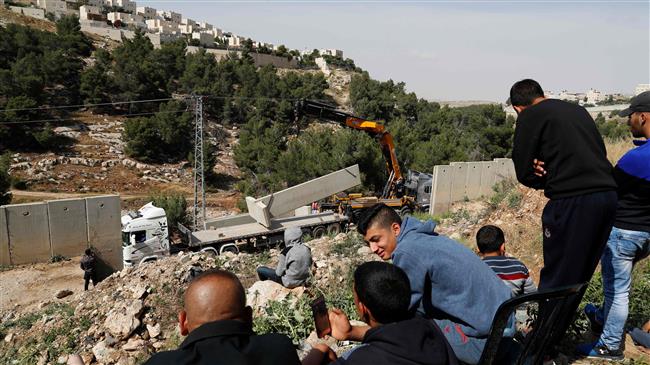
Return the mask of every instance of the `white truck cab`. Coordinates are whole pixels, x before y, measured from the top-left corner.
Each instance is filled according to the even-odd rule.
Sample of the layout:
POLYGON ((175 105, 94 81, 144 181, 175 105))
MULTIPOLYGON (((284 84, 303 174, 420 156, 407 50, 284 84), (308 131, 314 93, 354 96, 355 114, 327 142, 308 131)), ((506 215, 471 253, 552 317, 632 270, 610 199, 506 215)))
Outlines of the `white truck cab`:
POLYGON ((131 212, 121 217, 123 257, 124 265, 126 267, 137 265, 144 262, 156 260, 160 257, 169 256, 169 235, 167 219, 165 210, 155 206, 150 202, 142 207, 136 212, 131 212))

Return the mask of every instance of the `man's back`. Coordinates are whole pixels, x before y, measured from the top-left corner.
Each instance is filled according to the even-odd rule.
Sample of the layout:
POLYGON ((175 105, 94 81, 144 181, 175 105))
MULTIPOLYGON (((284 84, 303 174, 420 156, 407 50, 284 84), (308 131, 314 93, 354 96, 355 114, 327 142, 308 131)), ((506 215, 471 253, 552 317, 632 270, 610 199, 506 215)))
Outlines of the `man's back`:
POLYGON ((483 260, 497 275, 505 284, 509 286, 513 293, 513 295, 519 295, 531 293, 537 290, 536 286, 530 277, 528 269, 524 264, 515 258, 504 256, 485 256, 483 260))
POLYGON ((168 351, 155 354, 146 364, 151 365, 161 365, 165 364, 176 365, 236 365, 243 364, 247 365, 300 364, 297 354, 290 339, 283 335, 277 334, 255 335, 246 323, 236 320, 224 320, 204 324, 190 333, 178 350, 168 351))
POLYGON ((618 185, 618 204, 616 214, 616 219, 614 225, 619 228, 628 230, 650 232, 650 142, 644 141, 638 141, 639 146, 627 152, 619 161, 614 172, 614 176, 618 185))
POLYGON ((383 365, 408 365, 412 364, 425 365, 456 365, 458 362, 454 353, 440 330, 435 323, 420 317, 416 317, 412 319, 383 325, 370 329, 363 338, 363 344, 358 347, 348 354, 347 358, 339 358, 334 364, 358 365, 364 364, 383 365))
POLYGON ((543 188, 547 197, 551 199, 556 199, 616 189, 616 185, 611 175, 611 165, 607 159, 604 143, 592 118, 585 109, 577 105, 554 99, 547 99, 523 109, 517 120, 513 150, 513 157, 518 179, 524 185, 539 189, 543 188), (535 176, 533 172, 533 159, 542 160, 547 174, 542 178, 535 176))
POLYGON ((459 324, 465 334, 475 337, 487 335, 497 309, 503 302, 511 297, 511 291, 494 273, 488 266, 469 249, 446 237, 436 235, 433 231, 435 225, 431 221, 423 223, 408 216, 402 224, 402 230, 399 235, 397 247, 393 254, 393 263, 405 271, 410 279, 412 292, 411 307, 419 305, 418 310, 435 319, 448 319, 459 324))

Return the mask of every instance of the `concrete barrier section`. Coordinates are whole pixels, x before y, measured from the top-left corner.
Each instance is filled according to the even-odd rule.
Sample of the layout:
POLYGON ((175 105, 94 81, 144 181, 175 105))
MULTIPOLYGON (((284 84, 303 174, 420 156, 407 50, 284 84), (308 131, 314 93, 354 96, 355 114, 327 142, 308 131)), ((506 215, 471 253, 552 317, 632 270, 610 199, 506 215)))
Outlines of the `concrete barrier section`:
POLYGON ((439 166, 434 166, 430 210, 431 215, 441 214, 449 210, 451 202, 451 189, 452 167, 447 165, 437 165, 439 166))
POLYGON ((88 239, 89 245, 95 249, 101 262, 107 266, 100 269, 98 273, 100 277, 105 276, 114 270, 121 270, 123 266, 122 257, 120 207, 120 201, 118 196, 103 196, 86 198, 86 207, 88 227, 88 239))
POLYGON ((493 188, 496 178, 496 164, 491 161, 484 161, 480 162, 481 166, 481 178, 480 195, 485 196, 490 196, 494 193, 493 188))
POLYGON ((503 179, 516 179, 516 174, 515 170, 514 163, 511 159, 505 158, 498 158, 493 160, 498 164, 497 176, 503 179))
POLYGON ((43 203, 11 205, 5 207, 6 219, 7 223, 12 265, 50 261, 51 253, 49 236, 47 204, 43 203))
POLYGON ((464 200, 467 195, 467 190, 466 183, 468 171, 468 167, 467 163, 463 162, 453 162, 450 164, 452 173, 450 192, 452 202, 464 200))
POLYGON ((465 182, 466 192, 466 196, 471 200, 479 198, 481 195, 481 182, 482 166, 480 162, 467 162, 467 174, 465 182))
POLYGON ((84 199, 66 199, 66 200, 47 201, 49 223, 50 241, 53 255, 61 255, 67 257, 81 256, 88 245, 86 214, 86 204, 84 199))
POLYGON ((5 208, 0 208, 0 265, 9 265, 11 264, 9 248, 9 241, 6 221, 6 217, 5 208))

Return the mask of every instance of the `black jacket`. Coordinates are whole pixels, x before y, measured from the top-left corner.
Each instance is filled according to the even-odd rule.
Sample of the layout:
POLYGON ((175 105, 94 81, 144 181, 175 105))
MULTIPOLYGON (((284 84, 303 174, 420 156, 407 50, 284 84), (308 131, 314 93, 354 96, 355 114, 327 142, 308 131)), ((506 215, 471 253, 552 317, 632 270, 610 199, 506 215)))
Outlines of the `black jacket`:
POLYGON ((614 172, 614 176, 618 186, 618 204, 616 214, 615 227, 627 230, 637 231, 650 232, 650 142, 642 141, 634 141, 639 147, 633 149, 629 151, 619 160, 614 172))
POLYGON ((384 325, 370 329, 363 338, 363 344, 352 351, 346 359, 340 358, 333 364, 345 364, 352 365, 356 364, 389 365, 457 365, 458 361, 453 351, 441 331, 434 322, 420 317, 408 320, 384 325))
POLYGON ((300 363, 297 353, 290 339, 286 335, 276 334, 255 335, 249 325, 237 320, 224 320, 204 324, 190 333, 177 350, 161 352, 153 355, 145 364, 150 365, 160 365, 164 364, 175 365, 240 365, 266 364, 271 365, 279 364, 299 365, 300 363))
POLYGON ((543 189, 546 196, 551 199, 559 199, 603 191, 616 190, 616 184, 612 176, 612 167, 606 156, 606 149, 601 136, 592 118, 585 109, 577 105, 554 99, 547 99, 525 109, 518 117, 514 136, 513 157, 517 178, 522 184, 535 189, 543 189), (543 177, 534 176, 533 163, 534 158, 544 161, 547 174, 543 177))

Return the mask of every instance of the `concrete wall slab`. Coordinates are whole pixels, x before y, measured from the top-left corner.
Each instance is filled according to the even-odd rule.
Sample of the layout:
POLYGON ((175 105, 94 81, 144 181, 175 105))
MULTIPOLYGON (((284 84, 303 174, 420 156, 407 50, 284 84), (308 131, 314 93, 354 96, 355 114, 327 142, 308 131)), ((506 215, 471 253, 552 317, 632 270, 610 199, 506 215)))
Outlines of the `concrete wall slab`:
POLYGON ((462 201, 467 195, 466 183, 468 170, 468 165, 464 162, 453 162, 450 164, 451 168, 452 174, 450 190, 451 198, 450 196, 451 202, 462 201))
POLYGON ((439 166, 434 166, 433 175, 431 199, 430 210, 430 214, 433 215, 441 214, 449 210, 451 202, 451 189, 452 167, 447 165, 437 165, 439 166))
POLYGON ((482 166, 480 162, 467 162, 467 175, 465 183, 466 189, 465 195, 471 200, 479 198, 481 195, 481 182, 482 166))
POLYGON ((85 198, 88 227, 88 239, 89 245, 95 249, 99 258, 98 275, 101 278, 105 277, 115 270, 121 270, 123 266, 121 239, 120 198, 116 195, 85 198))
POLYGON ((493 188, 495 183, 496 175, 496 163, 491 161, 484 161, 480 162, 481 166, 481 178, 480 195, 488 197, 494 193, 493 188))
POLYGON ((0 206, 0 265, 10 265, 11 263, 9 247, 9 240, 7 228, 5 208, 0 206))
POLYGON ((11 256, 11 261, 14 265, 27 263, 46 262, 50 260, 51 256, 51 252, 49 236, 47 203, 31 203, 31 204, 6 205, 5 209, 11 256))
POLYGON ((65 200, 47 201, 49 223, 50 241, 53 255, 62 255, 66 257, 80 256, 88 246, 87 226, 86 217, 86 204, 84 199, 65 199, 65 200))

